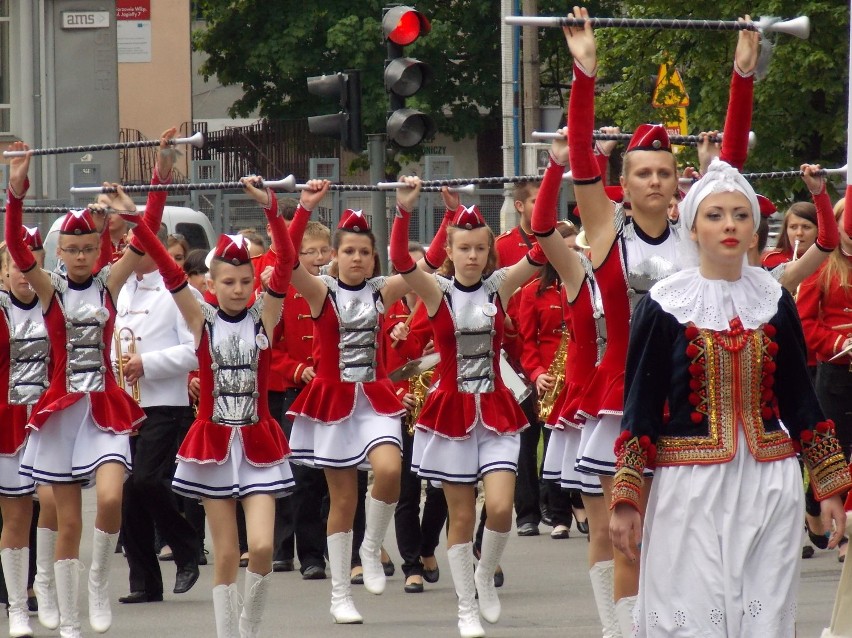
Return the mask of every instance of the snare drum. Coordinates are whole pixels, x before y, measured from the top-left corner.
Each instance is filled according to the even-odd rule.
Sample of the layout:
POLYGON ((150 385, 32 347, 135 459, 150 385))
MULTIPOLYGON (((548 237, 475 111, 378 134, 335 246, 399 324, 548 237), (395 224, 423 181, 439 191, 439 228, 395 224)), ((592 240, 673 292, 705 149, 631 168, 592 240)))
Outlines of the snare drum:
POLYGON ((523 374, 518 372, 514 368, 509 362, 505 351, 501 351, 500 362, 500 371, 503 382, 514 396, 519 404, 529 397, 532 392, 532 386, 523 374))

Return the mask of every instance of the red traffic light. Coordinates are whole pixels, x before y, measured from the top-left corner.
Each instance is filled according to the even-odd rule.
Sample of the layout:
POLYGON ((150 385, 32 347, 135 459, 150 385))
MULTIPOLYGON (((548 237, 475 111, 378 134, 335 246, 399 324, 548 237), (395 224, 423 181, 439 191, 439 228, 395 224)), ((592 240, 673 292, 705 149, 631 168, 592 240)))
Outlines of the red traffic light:
POLYGON ((383 19, 382 25, 385 38, 398 45, 403 46, 413 43, 421 35, 428 34, 431 29, 431 25, 429 21, 423 14, 409 6, 397 6, 388 10, 383 19))

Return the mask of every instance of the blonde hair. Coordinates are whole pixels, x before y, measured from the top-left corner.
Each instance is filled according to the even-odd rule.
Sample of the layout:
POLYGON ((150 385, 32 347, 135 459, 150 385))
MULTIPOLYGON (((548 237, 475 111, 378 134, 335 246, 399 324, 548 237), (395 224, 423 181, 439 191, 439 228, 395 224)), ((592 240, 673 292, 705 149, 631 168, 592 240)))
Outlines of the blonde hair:
MULTIPOLYGON (((833 250, 825 264, 819 276, 820 289, 822 293, 827 294, 832 281, 836 278, 839 282, 845 296, 849 297, 849 290, 852 286, 850 283, 850 273, 852 273, 852 264, 849 259, 842 253, 842 244, 838 244, 838 246, 833 250)), ((844 204, 844 200, 840 200, 834 208, 835 212, 835 220, 839 223, 843 215, 844 204)))
MULTIPOLYGON (((485 268, 483 272, 483 277, 487 277, 497 269, 497 260, 498 256, 496 250, 494 233, 490 227, 486 225, 488 232, 488 236, 489 252, 485 268)), ((449 277, 455 276, 455 267, 448 255, 438 272, 442 275, 449 277)), ((448 225, 447 230, 447 246, 449 249, 452 245, 454 235, 458 232, 467 230, 448 225)))

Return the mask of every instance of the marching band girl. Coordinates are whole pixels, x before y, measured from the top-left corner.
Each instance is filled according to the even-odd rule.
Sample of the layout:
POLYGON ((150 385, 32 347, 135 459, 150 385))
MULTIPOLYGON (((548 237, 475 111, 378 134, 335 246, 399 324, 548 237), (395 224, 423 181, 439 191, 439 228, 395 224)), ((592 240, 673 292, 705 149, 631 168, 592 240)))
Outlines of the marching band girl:
POLYGON ((422 300, 432 321, 436 350, 442 357, 437 369, 440 379, 436 390, 428 395, 416 425, 412 466, 422 478, 442 482, 449 513, 448 556, 458 599, 458 627, 462 637, 485 636, 478 615, 493 623, 499 619, 501 608, 492 577, 507 542, 511 523, 515 478, 520 443, 518 433, 529 424, 498 372, 504 322, 504 308, 509 298, 543 263, 541 250, 535 246, 524 260, 511 267, 495 270, 496 258, 493 235, 476 207, 458 207, 447 234, 447 249, 454 273, 452 277, 432 276, 417 269, 407 250, 409 219, 420 193, 420 179, 411 177, 402 179, 411 187, 397 190, 397 212, 391 235, 391 257, 393 264, 422 300), (483 477, 488 514, 480 561, 475 574, 471 563, 472 539, 475 517, 475 488, 478 478, 483 477))
MULTIPOLYGON (((116 262, 92 272, 101 251, 96 226, 88 211, 71 211, 63 218, 57 251, 64 259, 67 273, 63 276, 42 271, 20 237, 22 202, 28 187, 29 155, 11 161, 5 236, 9 253, 39 298, 51 346, 53 368, 50 385, 33 408, 28 425, 31 430, 21 463, 21 473, 35 481, 52 485, 57 509, 58 532, 54 564, 60 621, 60 635, 66 638, 81 636, 77 607, 80 539, 82 528, 81 485, 95 483, 98 503, 93 540, 93 556, 88 578, 90 626, 101 634, 111 627, 112 617, 109 599, 109 566, 120 528, 123 481, 131 466, 128 436, 145 416, 128 395, 119 388, 109 368, 115 310, 114 300, 138 261, 139 253, 128 251, 116 262)), ((169 180, 174 159, 167 142, 177 131, 171 128, 162 135, 153 183, 169 180)), ((149 193, 144 224, 159 229, 166 193, 149 193)), ((115 184, 116 192, 102 200, 117 211, 135 211, 133 201, 115 184)), ((28 150, 27 146, 18 141, 11 146, 12 150, 28 150)))
MULTIPOLYGON (((677 168, 667 132, 662 126, 645 124, 638 126, 625 152, 621 184, 631 207, 630 217, 626 216, 622 205, 614 205, 604 191, 591 145, 594 120, 594 88, 597 63, 596 44, 591 25, 587 20, 582 28, 563 27, 569 48, 575 60, 573 81, 568 110, 568 137, 570 160, 578 206, 582 210, 584 230, 590 245, 596 280, 600 287, 607 327, 607 348, 580 410, 594 418, 586 420, 585 427, 591 428, 588 441, 580 453, 579 470, 600 475, 606 499, 610 493, 615 466, 613 446, 621 428, 624 373, 630 319, 636 303, 654 283, 680 269, 678 247, 681 231, 667 221, 668 207, 678 188, 677 168)), ((745 159, 751 116, 752 77, 757 58, 759 37, 755 32, 740 31, 721 156, 740 166, 745 159)), ((632 611, 638 586, 638 563, 627 561, 621 553, 615 553, 614 596, 621 633, 626 636, 631 634, 632 611)), ((574 7, 574 17, 588 18, 587 10, 574 7)))
MULTIPOLYGON (((332 239, 333 256, 336 260, 336 275, 313 276, 297 265, 292 278, 293 285, 308 302, 315 324, 320 354, 314 378, 292 405, 288 413, 294 420, 292 434, 293 461, 324 469, 331 501, 327 527, 327 543, 332 582, 331 615, 336 623, 359 623, 363 621, 352 600, 349 573, 355 511, 357 499, 357 470, 372 468, 374 479, 371 493, 367 498, 366 527, 359 554, 362 562, 364 587, 372 594, 382 594, 386 579, 381 560, 381 546, 399 496, 401 463, 400 417, 405 411, 385 371, 380 350, 383 315, 409 288, 401 276, 371 277, 376 254, 375 238, 362 211, 346 210, 332 239)), ((299 244, 311 209, 328 191, 329 181, 312 180, 302 195, 313 194, 313 200, 300 206, 289 229, 294 244, 299 244)), ((443 246, 431 247, 423 261, 423 268, 443 260, 443 246)))
POLYGON ((267 395, 270 343, 280 338, 283 301, 296 255, 277 210, 276 198, 271 191, 261 191, 253 185, 255 177, 241 180, 248 194, 263 205, 278 251, 274 269, 265 293, 247 308, 247 304, 254 293, 254 273, 246 239, 240 235, 221 235, 211 255, 209 283, 218 300, 218 308, 199 302, 189 289, 185 273, 147 227, 136 227, 134 236, 155 261, 195 341, 199 362, 201 387, 198 414, 180 448, 173 487, 180 494, 202 499, 210 527, 216 556, 214 575, 213 604, 218 638, 258 637, 272 570, 272 556, 275 498, 292 490, 293 478, 286 458, 290 451, 282 430, 269 413, 267 395), (242 613, 235 585, 239 560, 236 517, 236 499, 241 501, 246 517, 249 553, 242 613))

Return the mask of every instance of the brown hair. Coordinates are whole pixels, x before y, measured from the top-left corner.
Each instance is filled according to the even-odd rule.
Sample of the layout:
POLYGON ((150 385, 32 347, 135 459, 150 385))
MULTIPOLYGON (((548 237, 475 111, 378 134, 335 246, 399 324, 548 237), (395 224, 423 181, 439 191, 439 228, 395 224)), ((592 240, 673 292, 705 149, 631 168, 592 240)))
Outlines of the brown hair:
MULTIPOLYGON (((852 264, 849 259, 842 253, 842 244, 838 244, 838 246, 832 251, 819 276, 820 289, 823 294, 827 294, 832 280, 838 279, 841 287, 844 291, 844 294, 848 297, 852 284, 850 284, 850 273, 852 273, 852 264)), ((835 220, 839 223, 842 217, 844 206, 835 205, 835 220)))
POLYGON ((298 201, 292 197, 285 197, 278 200, 278 212, 285 220, 290 221, 294 218, 296 210, 298 206, 298 201))
POLYGON ((183 250, 184 254, 184 260, 189 254, 191 249, 187 241, 182 235, 178 236, 171 234, 167 236, 166 243, 166 247, 170 248, 175 245, 180 245, 183 250))
POLYGON ((540 187, 539 183, 530 181, 521 181, 516 183, 513 189, 512 194, 513 201, 524 201, 532 195, 532 190, 540 187))
MULTIPOLYGON (((351 234, 355 234, 369 237, 373 252, 374 264, 373 273, 369 277, 376 277, 382 275, 381 263, 376 250, 376 241, 375 236, 372 231, 357 233, 341 229, 337 229, 332 237, 332 249, 338 250, 344 237, 351 234)), ((336 278, 339 277, 339 270, 336 258, 330 264, 328 270, 329 275, 336 278)))
MULTIPOLYGON (((496 250, 494 233, 488 225, 483 226, 488 229, 488 234, 489 252, 485 268, 482 275, 483 277, 487 277, 495 271, 497 267, 497 260, 498 256, 496 250)), ((455 275, 455 270, 454 265, 448 255, 438 272, 443 276, 451 277, 455 275)), ((454 234, 457 232, 465 230, 452 226, 447 226, 447 246, 451 248, 454 234)))
POLYGON ((785 254, 792 252, 792 245, 790 244, 787 232, 790 216, 795 215, 811 223, 818 228, 816 209, 815 205, 810 202, 796 202, 790 206, 785 214, 775 249, 785 254))

